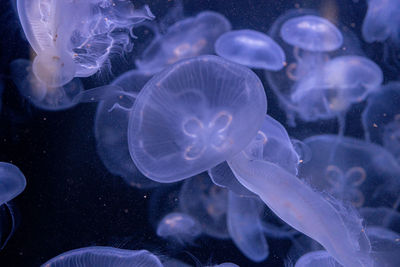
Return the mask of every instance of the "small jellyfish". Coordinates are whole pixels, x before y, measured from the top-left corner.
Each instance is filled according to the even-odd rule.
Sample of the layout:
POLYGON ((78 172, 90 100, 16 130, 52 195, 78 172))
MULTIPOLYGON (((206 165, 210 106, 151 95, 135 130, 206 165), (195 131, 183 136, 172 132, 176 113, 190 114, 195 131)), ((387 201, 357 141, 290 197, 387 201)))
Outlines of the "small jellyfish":
POLYGON ((166 183, 178 181, 192 176, 212 168, 243 149, 256 134, 262 123, 267 107, 265 92, 262 83, 252 71, 245 67, 215 56, 201 56, 193 58, 182 60, 158 73, 146 84, 137 97, 131 113, 128 129, 128 140, 130 154, 139 170, 146 176, 153 180, 166 183))
POLYGON ((136 9, 130 1, 95 0, 89 1, 82 0, 72 1, 63 0, 42 2, 38 0, 17 0, 18 16, 25 34, 36 55, 33 60, 32 71, 36 78, 47 86, 53 88, 61 87, 72 81, 74 77, 88 77, 97 72, 109 56, 110 52, 117 50, 130 51, 132 47, 130 33, 133 25, 147 19, 153 19, 154 17, 147 6, 142 9, 136 9))
POLYGON ((220 35, 230 30, 231 26, 228 20, 222 15, 218 13, 210 11, 203 11, 195 17, 191 17, 177 22, 169 27, 164 35, 157 36, 141 55, 141 59, 136 61, 136 65, 139 69, 154 73, 159 71, 166 66, 174 63, 182 59, 208 54, 214 54, 214 44, 220 35))
POLYGON ((90 266, 103 267, 133 267, 131 266, 140 267, 161 267, 163 266, 159 259, 153 254, 146 250, 132 250, 120 249, 112 247, 105 247, 95 246, 93 247, 86 247, 65 252, 51 259, 42 265, 42 267, 86 267, 90 266))
POLYGON ((372 95, 367 100, 367 106, 364 110, 362 116, 362 120, 366 138, 367 140, 381 145, 393 155, 400 164, 400 82, 390 82, 385 85, 378 91, 372 95))
POLYGON ((179 196, 179 207, 184 213, 188 214, 198 221, 202 228, 203 233, 209 236, 220 239, 229 239, 229 234, 227 228, 228 191, 228 190, 220 187, 212 183, 207 175, 208 174, 201 174, 186 180, 181 189, 179 196))
POLYGON ((80 80, 76 78, 63 86, 55 87, 50 87, 39 80, 36 77, 32 72, 32 65, 30 61, 25 59, 16 59, 11 64, 11 73, 14 82, 21 95, 38 108, 46 110, 61 110, 73 107, 78 103, 73 100, 83 91, 83 86, 80 80))
POLYGON ((265 260, 269 254, 269 249, 268 244, 264 235, 263 227, 261 222, 260 215, 263 208, 263 203, 257 198, 252 198, 237 196, 235 193, 229 192, 228 197, 228 203, 227 224, 230 235, 233 241, 243 254, 254 262, 260 262, 265 260))
POLYGON ((343 44, 343 37, 339 29, 328 20, 324 18, 312 15, 306 15, 293 18, 286 21, 282 26, 280 32, 282 39, 290 45, 309 51, 320 52, 332 51, 337 49, 343 44))
POLYGON ((313 251, 305 254, 301 257, 299 259, 296 263, 294 267, 312 267, 316 266, 321 267, 339 267, 343 266, 339 264, 327 251, 323 250, 319 250, 317 251, 313 251))
POLYGON ((184 213, 174 212, 166 215, 159 223, 157 230, 157 235, 164 238, 171 238, 181 244, 190 243, 197 237, 201 234, 201 227, 199 223, 195 219, 189 215, 184 213))
POLYGON ((252 68, 276 71, 282 69, 285 63, 285 55, 281 47, 272 39, 263 33, 252 30, 239 30, 235 31, 232 31, 225 33, 219 37, 215 44, 215 50, 218 55, 232 61, 246 66, 252 68))
MULTIPOLYGON (((8 163, 4 162, 0 162, 0 205, 5 205, 8 209, 10 213, 11 217, 11 229, 10 233, 7 237, 3 244, 1 245, 0 249, 3 249, 13 234, 15 230, 16 225, 14 216, 14 212, 12 206, 7 203, 16 197, 25 189, 26 185, 26 179, 22 172, 15 165, 8 163)), ((0 234, 1 237, 1 231, 0 234)))
POLYGON ((116 94, 112 94, 113 87, 107 90, 108 95, 105 100, 100 102, 97 108, 95 123, 95 134, 97 145, 97 151, 105 166, 112 174, 120 176, 130 185, 139 188, 151 188, 157 186, 157 183, 145 177, 138 171, 129 154, 127 133, 130 111, 136 98, 135 97, 152 75, 138 70, 131 70, 123 74, 110 84, 115 85, 118 90, 114 90, 116 94), (119 90, 122 92, 117 92, 119 90))
POLYGON ((355 207, 370 206, 370 207, 384 205, 392 206, 397 200, 397 191, 400 187, 400 168, 394 158, 386 150, 379 146, 360 140, 354 138, 331 135, 320 135, 306 138, 303 142, 311 149, 311 160, 301 165, 299 172, 300 177, 304 178, 314 187, 321 191, 325 191, 339 199, 351 202, 355 207))

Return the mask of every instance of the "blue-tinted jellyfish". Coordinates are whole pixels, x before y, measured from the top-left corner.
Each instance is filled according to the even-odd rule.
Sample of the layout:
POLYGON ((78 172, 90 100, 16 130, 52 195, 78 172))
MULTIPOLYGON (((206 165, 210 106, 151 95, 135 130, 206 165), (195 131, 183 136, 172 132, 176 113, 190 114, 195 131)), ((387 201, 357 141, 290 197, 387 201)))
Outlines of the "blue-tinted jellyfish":
POLYGON ((195 57, 201 55, 214 53, 214 44, 220 35, 230 30, 231 26, 228 20, 222 15, 218 13, 209 11, 199 13, 196 17, 191 17, 177 22, 168 28, 166 34, 157 36, 141 55, 141 59, 136 61, 136 65, 139 69, 154 73, 158 72, 164 67, 185 58, 195 57))
POLYGON ((400 82, 390 82, 383 86, 379 91, 372 95, 367 100, 367 106, 364 110, 362 116, 362 120, 366 138, 367 140, 381 145, 393 155, 399 163, 400 161, 400 82))
POLYGON ((189 215, 184 213, 174 212, 166 215, 159 223, 157 230, 157 235, 164 238, 170 238, 176 241, 181 244, 190 243, 197 237, 201 234, 201 227, 199 223, 195 219, 189 215))
POLYGON ((371 256, 374 261, 374 266, 385 266, 392 267, 400 265, 400 234, 389 229, 382 227, 367 227, 367 233, 369 238, 371 242, 371 256))
MULTIPOLYGON (((26 179, 22 172, 19 169, 19 168, 12 164, 4 162, 0 162, 0 205, 5 205, 8 209, 10 213, 12 222, 10 234, 8 235, 3 244, 0 244, 1 245, 0 249, 4 248, 8 241, 14 233, 16 227, 15 222, 13 208, 7 203, 16 197, 25 189, 26 185, 26 179)), ((0 237, 2 236, 1 229, 0 231, 0 237)))
POLYGON ((32 72, 32 65, 30 61, 25 59, 16 59, 11 64, 11 72, 14 83, 22 96, 35 106, 41 109, 48 110, 61 110, 73 107, 78 103, 73 101, 83 90, 83 86, 80 80, 76 78, 63 86, 55 87, 50 87, 39 80, 36 77, 32 72))
POLYGON ((311 150, 311 157, 310 161, 300 165, 299 176, 303 178, 314 187, 321 191, 325 191, 337 198, 352 203, 354 207, 369 206, 393 206, 398 197, 398 191, 400 187, 400 168, 392 155, 380 146, 368 143, 364 141, 348 137, 343 137, 332 135, 321 135, 308 138, 303 141, 307 144, 311 150))
POLYGON ((183 60, 166 68, 151 79, 140 92, 134 104, 130 117, 128 129, 128 140, 130 154, 139 170, 147 177, 159 182, 175 182, 192 176, 207 170, 224 161, 244 148, 256 134, 262 123, 267 106, 265 93, 262 83, 252 71, 245 67, 215 56, 202 56, 183 60))
POLYGON ((304 50, 318 52, 332 51, 337 49, 343 44, 343 36, 336 26, 334 25, 328 20, 324 18, 312 15, 306 15, 293 18, 286 21, 282 26, 280 30, 280 34, 283 40, 294 47, 298 47, 304 50))
POLYGON ((107 96, 105 100, 100 102, 97 108, 95 123, 95 135, 97 143, 97 151, 105 166, 112 174, 120 176, 130 185, 139 188, 148 188, 157 186, 157 183, 145 177, 138 171, 129 154, 127 133, 130 111, 135 100, 135 97, 147 81, 151 78, 150 74, 136 70, 132 70, 125 73, 120 76, 110 84, 117 86, 115 91, 113 86, 107 89, 107 96))
POLYGON ((252 30, 238 30, 236 31, 232 31, 225 33, 219 37, 215 44, 215 51, 218 55, 227 59, 246 66, 252 68, 262 69, 276 71, 282 69, 285 63, 285 55, 281 47, 272 39, 263 33, 252 30))
POLYGON ((154 17, 147 6, 142 9, 136 9, 130 1, 93 0, 89 1, 82 0, 74 1, 63 0, 59 1, 49 1, 44 3, 39 0, 17 0, 18 15, 25 34, 36 55, 33 61, 32 71, 36 78, 48 87, 57 88, 65 85, 76 77, 87 77, 96 73, 108 58, 110 53, 116 49, 122 51, 129 51, 132 47, 132 26, 146 19, 153 19, 154 17))
POLYGON ((186 180, 181 189, 179 196, 179 204, 180 210, 190 215, 200 223, 203 233, 212 237, 222 239, 229 239, 229 234, 227 228, 228 191, 228 190, 220 187, 212 183, 208 176, 205 174, 201 174, 186 180))
POLYGON ((339 267, 343 266, 339 264, 327 251, 323 250, 317 250, 319 251, 314 251, 307 253, 301 257, 300 257, 298 261, 296 262, 295 267, 312 267, 316 266, 321 267, 339 267))
POLYGON ((236 245, 246 257, 256 262, 260 262, 266 259, 269 254, 269 249, 268 244, 264 235, 263 226, 260 218, 260 214, 263 209, 263 203, 257 198, 242 197, 235 194, 236 193, 229 192, 228 197, 228 203, 227 224, 230 236, 236 245))
POLYGON ((87 267, 91 266, 102 267, 133 267, 131 266, 140 267, 161 267, 163 266, 159 259, 153 254, 146 250, 128 250, 111 247, 103 247, 96 246, 92 247, 86 247, 65 252, 53 258, 42 265, 42 267, 87 267))

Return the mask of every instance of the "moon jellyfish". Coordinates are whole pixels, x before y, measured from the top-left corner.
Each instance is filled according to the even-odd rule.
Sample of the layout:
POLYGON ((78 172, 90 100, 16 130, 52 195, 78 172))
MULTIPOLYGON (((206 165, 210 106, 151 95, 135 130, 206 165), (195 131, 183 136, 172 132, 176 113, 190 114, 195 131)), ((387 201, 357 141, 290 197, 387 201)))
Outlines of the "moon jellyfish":
POLYGON ((131 40, 132 36, 131 30, 134 25, 144 20, 154 18, 147 6, 142 9, 135 9, 130 1, 93 0, 89 1, 84 0, 72 1, 63 0, 57 1, 23 0, 17 0, 18 15, 25 34, 31 46, 37 55, 33 61, 32 71, 36 78, 48 87, 57 88, 65 85, 75 77, 87 77, 96 73, 107 59, 111 51, 117 48, 124 51, 128 51, 132 48, 131 40))
POLYGON ((142 54, 141 59, 136 61, 136 66, 140 69, 155 73, 159 71, 164 67, 183 59, 201 55, 214 53, 214 44, 220 35, 230 30, 231 28, 230 22, 222 15, 218 13, 209 11, 199 13, 196 17, 191 17, 177 22, 168 28, 166 33, 155 38, 142 54))
POLYGON ((311 150, 312 155, 310 161, 301 165, 299 172, 300 176, 309 182, 314 187, 321 191, 326 191, 335 197, 352 203, 354 207, 387 205, 392 206, 396 201, 398 197, 398 191, 400 187, 400 168, 394 158, 382 147, 349 137, 343 137, 331 135, 320 135, 305 139, 304 142, 311 150))
POLYGON ((269 247, 264 235, 262 224, 260 218, 260 214, 263 208, 263 203, 257 201, 257 199, 238 196, 230 191, 228 197, 228 209, 227 224, 230 235, 233 241, 243 254, 254 262, 260 262, 266 259, 269 254, 269 247))
POLYGON ((88 247, 72 250, 61 254, 43 264, 42 267, 86 267, 90 266, 103 267, 130 267, 134 266, 137 267, 162 267, 162 264, 158 258, 147 250, 128 250, 111 247, 103 247, 95 246, 93 247, 88 247))
POLYGON ((316 266, 321 267, 338 267, 343 266, 334 260, 334 259, 329 253, 323 250, 318 250, 320 251, 313 251, 306 254, 299 258, 294 267, 312 267, 316 266))
MULTIPOLYGON (((8 209, 10 213, 11 217, 11 229, 10 233, 5 240, 3 244, 0 244, 1 245, 0 249, 3 249, 13 234, 15 230, 16 225, 14 217, 14 212, 12 207, 7 203, 16 197, 25 189, 26 185, 26 179, 22 172, 19 169, 19 168, 12 164, 4 162, 0 162, 0 205, 5 205, 8 209)), ((0 238, 1 236, 1 230, 0 232, 0 238)))
POLYGON ((157 230, 157 235, 164 238, 171 238, 177 241, 182 244, 190 242, 201 234, 201 227, 195 219, 189 215, 182 213, 174 212, 166 215, 159 223, 157 230))
POLYGON ((372 249, 371 256, 374 260, 374 266, 378 267, 383 267, 400 266, 400 234, 383 227, 367 227, 367 233, 369 238, 371 242, 372 249))
POLYGON ((192 176, 207 170, 231 157, 243 149, 255 135, 260 127, 267 107, 266 98, 263 86, 258 77, 250 69, 215 56, 201 56, 194 58, 182 60, 158 73, 146 84, 137 97, 131 113, 128 129, 128 140, 130 154, 139 170, 147 177, 158 182, 175 182, 192 176))
POLYGON ((390 82, 382 87, 381 90, 370 96, 367 100, 367 106, 363 112, 362 116, 362 120, 366 138, 367 140, 381 145, 391 153, 395 157, 398 162, 400 162, 400 82, 390 82))
POLYGON ((328 20, 324 18, 312 15, 306 15, 293 18, 286 21, 281 27, 280 32, 282 39, 290 45, 309 51, 320 52, 332 51, 337 49, 343 44, 343 38, 341 32, 328 20))
POLYGON ((225 33, 219 37, 215 44, 215 50, 218 55, 227 59, 251 68, 255 68, 276 71, 282 69, 285 63, 285 55, 281 47, 272 39, 263 33, 252 30, 239 30, 235 31, 232 31, 225 33))
POLYGON ((99 103, 96 114, 95 123, 95 135, 97 143, 97 151, 105 166, 111 173, 122 177, 129 185, 140 188, 149 188, 157 186, 157 183, 143 176, 137 169, 131 158, 129 153, 127 131, 128 133, 128 126, 130 111, 135 100, 135 97, 152 75, 141 71, 132 70, 123 74, 110 84, 117 86, 121 92, 109 92, 113 87, 108 88, 109 97, 99 103))
POLYGON ((199 222, 202 228, 203 233, 214 238, 225 239, 229 238, 227 227, 228 190, 213 184, 207 176, 206 174, 201 174, 186 180, 181 189, 179 196, 179 208, 185 213, 191 216, 199 222))
POLYGON ((13 80, 17 88, 22 96, 29 100, 32 104, 38 108, 46 110, 61 110, 73 107, 78 103, 73 101, 83 90, 83 86, 80 80, 76 78, 63 86, 55 87, 50 87, 39 80, 36 77, 32 72, 32 65, 30 61, 25 59, 17 59, 12 62, 10 66, 13 80))

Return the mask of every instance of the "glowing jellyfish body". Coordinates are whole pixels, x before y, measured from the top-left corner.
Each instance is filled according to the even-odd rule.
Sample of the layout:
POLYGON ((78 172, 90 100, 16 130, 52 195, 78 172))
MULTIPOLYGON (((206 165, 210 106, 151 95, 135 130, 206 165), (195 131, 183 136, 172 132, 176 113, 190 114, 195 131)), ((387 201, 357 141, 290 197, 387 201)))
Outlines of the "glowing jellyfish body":
POLYGON ((195 57, 201 55, 214 53, 214 44, 220 35, 230 30, 231 26, 228 20, 222 15, 218 13, 209 11, 199 13, 196 17, 188 18, 178 22, 169 27, 165 34, 157 37, 146 49, 142 54, 141 59, 136 61, 136 65, 140 69, 155 73, 159 71, 164 67, 185 58, 195 57))
POLYGON ((128 146, 128 138, 127 136, 130 111, 135 100, 135 97, 152 75, 150 74, 135 70, 131 70, 123 74, 111 83, 121 89, 121 93, 115 92, 114 96, 110 91, 112 88, 107 91, 111 96, 100 102, 97 108, 95 123, 95 135, 97 143, 97 151, 105 166, 112 174, 120 176, 130 185, 140 188, 148 188, 156 186, 157 183, 143 176, 137 169, 130 156, 128 146))
POLYGON ((160 222, 157 228, 157 235, 164 238, 171 238, 178 241, 179 243, 183 243, 190 242, 201 234, 201 227, 195 219, 189 215, 182 213, 174 212, 166 215, 160 222))
POLYGON ((130 154, 139 170, 146 176, 156 181, 163 182, 175 182, 203 172, 227 159, 244 148, 256 134, 262 123, 267 106, 264 89, 258 77, 250 69, 215 56, 201 56, 195 58, 187 59, 170 66, 154 76, 144 87, 138 95, 131 113, 128 131, 128 138, 130 154))
POLYGON ((227 59, 251 68, 255 68, 275 71, 282 69, 285 63, 285 55, 281 47, 272 39, 263 33, 252 30, 239 30, 237 31, 230 31, 220 36, 215 44, 215 50, 218 55, 227 59))
POLYGON ((266 259, 269 254, 269 249, 268 244, 265 238, 263 228, 260 217, 260 214, 263 208, 263 203, 259 201, 259 199, 237 196, 235 193, 229 192, 228 199, 228 209, 227 224, 230 235, 233 241, 246 257, 256 262, 260 262, 266 259))
POLYGON ((321 17, 310 15, 301 16, 287 20, 281 27, 280 33, 285 42, 295 47, 310 51, 321 52, 332 51, 337 49, 343 44, 343 38, 341 32, 328 20, 321 17))
POLYGON ((38 79, 36 77, 32 72, 32 65, 30 61, 25 59, 17 59, 11 63, 11 73, 14 82, 21 95, 30 101, 35 106, 41 109, 48 110, 63 110, 74 106, 78 103, 73 101, 76 96, 83 91, 83 86, 80 80, 76 78, 63 86, 55 87, 49 87, 38 79))
POLYGON ((162 264, 158 258, 147 250, 128 250, 109 247, 87 247, 69 251, 61 254, 43 264, 42 267, 87 267, 91 266, 102 267, 133 267, 131 266, 140 267, 162 267, 162 264))
POLYGON ((311 150, 311 160, 301 165, 299 172, 300 176, 305 179, 314 187, 321 191, 326 191, 331 194, 336 198, 351 202, 355 207, 368 206, 387 205, 392 206, 398 198, 397 191, 400 187, 400 169, 392 155, 380 146, 372 144, 356 139, 348 137, 342 137, 331 135, 312 136, 303 141, 311 150))
POLYGON ((316 266, 321 267, 339 267, 343 265, 341 265, 335 261, 333 257, 327 252, 323 250, 318 250, 320 251, 314 251, 307 253, 301 257, 299 259, 296 263, 294 267, 312 267, 316 266))
POLYGON ((365 135, 367 140, 381 145, 387 149, 395 157, 398 162, 400 162, 400 82, 390 82, 383 86, 379 91, 372 95, 367 100, 367 106, 363 112, 362 119, 365 135))

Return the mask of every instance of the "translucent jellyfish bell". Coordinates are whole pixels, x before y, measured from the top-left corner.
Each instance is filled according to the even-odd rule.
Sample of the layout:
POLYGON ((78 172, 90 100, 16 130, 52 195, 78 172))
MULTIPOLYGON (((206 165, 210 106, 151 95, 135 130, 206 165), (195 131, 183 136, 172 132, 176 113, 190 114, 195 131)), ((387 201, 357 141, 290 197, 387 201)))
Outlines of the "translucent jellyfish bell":
POLYGON ((181 180, 202 172, 222 162, 244 148, 256 134, 262 123, 267 106, 264 88, 258 77, 250 69, 215 56, 201 56, 194 58, 183 60, 165 69, 156 75, 147 83, 138 96, 131 113, 128 131, 128 138, 130 154, 139 170, 146 176, 156 181, 163 182, 172 182, 181 180))
POLYGON ((323 250, 319 250, 317 251, 313 251, 305 254, 301 257, 299 259, 296 263, 294 267, 312 267, 316 266, 321 267, 339 267, 341 266, 327 251, 323 250))
POLYGON ((18 196, 26 187, 26 180, 24 176, 20 170, 14 165, 9 163, 4 162, 0 162, 0 205, 2 205, 18 196))
POLYGON ((130 267, 134 266, 141 267, 162 267, 162 264, 158 258, 147 250, 128 250, 111 247, 102 247, 96 246, 94 247, 86 247, 65 252, 55 257, 40 266, 43 267, 84 267, 88 266, 105 267, 130 267))
POLYGON ((263 33, 252 30, 238 30, 227 32, 220 36, 215 44, 215 50, 218 55, 227 59, 246 66, 252 68, 262 69, 276 71, 282 69, 285 63, 285 55, 281 47, 272 39, 263 33))
POLYGON ((209 11, 199 13, 196 17, 191 17, 177 22, 168 28, 167 32, 163 35, 157 37, 146 49, 142 54, 141 59, 136 61, 136 66, 140 69, 155 73, 159 71, 166 66, 174 63, 182 59, 208 54, 214 54, 214 44, 218 37, 231 29, 230 22, 222 15, 218 13, 209 11))
POLYGON ((280 32, 282 38, 289 44, 295 47, 310 51, 321 52, 332 51, 337 49, 343 44, 343 37, 338 28, 325 18, 311 15, 304 16, 293 18, 286 21, 282 26, 280 32))
POLYGON ((187 242, 190 242, 201 234, 201 226, 194 218, 187 214, 178 212, 173 212, 166 215, 159 223, 157 230, 157 235, 164 238, 172 238, 183 244, 187 242))

